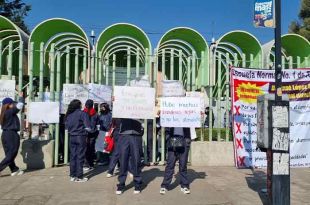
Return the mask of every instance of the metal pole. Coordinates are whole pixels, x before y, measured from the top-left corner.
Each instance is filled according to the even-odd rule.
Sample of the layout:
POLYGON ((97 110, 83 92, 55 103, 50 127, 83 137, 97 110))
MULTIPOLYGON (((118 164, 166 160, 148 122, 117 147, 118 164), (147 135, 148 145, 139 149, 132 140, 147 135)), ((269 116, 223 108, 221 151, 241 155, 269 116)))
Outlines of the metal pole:
POLYGON ((43 94, 44 89, 43 86, 44 64, 44 44, 42 41, 40 44, 40 62, 39 66, 40 70, 39 79, 39 97, 40 101, 44 102, 43 101, 44 97, 44 92, 43 94))
MULTIPOLYGON (((114 91, 115 84, 116 74, 115 76, 116 68, 116 54, 113 54, 112 59, 113 60, 112 65, 112 88, 114 91)), ((127 74, 128 76, 128 73, 127 74)))
POLYGON ((221 137, 221 131, 220 133, 221 124, 220 126, 221 118, 221 96, 222 92, 221 87, 221 83, 222 65, 222 58, 220 54, 217 63, 217 105, 216 103, 217 109, 217 141, 220 141, 221 137))
POLYGON ((79 80, 79 76, 78 69, 79 71, 78 67, 79 65, 78 58, 79 52, 78 48, 75 48, 75 62, 74 77, 74 83, 75 83, 77 84, 79 80))
POLYGON ((179 79, 178 79, 181 83, 182 81, 182 74, 183 76, 182 67, 182 54, 183 56, 182 51, 181 49, 179 52, 179 79))
POLYGON ((31 42, 29 52, 29 63, 28 61, 29 65, 28 67, 29 77, 29 102, 33 101, 32 100, 33 93, 32 95, 33 89, 33 56, 34 44, 35 43, 31 42))
MULTIPOLYGON (((59 51, 56 56, 57 56, 56 79, 56 90, 55 101, 58 102, 59 102, 60 98, 60 71, 61 55, 59 51)), ((55 165, 57 165, 59 164, 58 160, 59 148, 59 123, 57 123, 55 129, 55 149, 54 153, 55 165)))
POLYGON ((187 77, 186 90, 189 91, 190 91, 191 84, 190 83, 190 76, 191 72, 190 71, 191 62, 191 58, 190 55, 187 59, 187 73, 186 71, 187 77))
MULTIPOLYGON (((162 66, 161 70, 162 68, 162 80, 165 80, 166 68, 165 70, 166 66, 165 61, 166 63, 165 56, 165 49, 162 49, 162 63, 161 68, 162 66)), ((158 69, 158 65, 157 63, 157 68, 154 69, 158 69)), ((159 83, 161 83, 160 81, 159 83)))
POLYGON ((88 71, 87 73, 87 51, 84 47, 83 52, 83 68, 84 78, 84 82, 82 83, 86 84, 88 82, 87 75, 88 71))
MULTIPOLYGON (((67 128, 65 131, 64 148, 64 164, 66 164, 68 163, 69 153, 69 136, 67 128)), ((70 82, 70 49, 67 45, 66 52, 66 84, 69 84, 70 82)), ((83 79, 86 80, 86 78, 83 79)), ((86 74, 86 71, 85 72, 86 74)))
POLYGON ((127 84, 128 86, 130 82, 131 70, 131 56, 130 49, 128 46, 127 51, 127 84))
MULTIPOLYGON (((18 90, 20 94, 23 90, 23 52, 24 48, 23 45, 23 41, 20 41, 19 48, 19 66, 18 81, 18 90)), ((24 118, 24 113, 22 112, 20 112, 20 124, 21 126, 20 131, 20 135, 22 139, 24 135, 23 129, 24 131, 24 122, 23 124, 24 118)), ((1 53, 0 51, 0 55, 1 57, 1 53)), ((0 73, 0 77, 1 79, 1 75, 0 73)))
POLYGON ((191 91, 195 91, 196 89, 196 53, 194 50, 192 53, 192 77, 191 75, 192 79, 191 86, 191 91))
POLYGON ((136 78, 140 77, 139 76, 140 64, 140 58, 139 60, 140 56, 140 52, 139 48, 137 48, 136 63, 136 78))
POLYGON ((102 84, 102 53, 100 50, 98 60, 97 59, 98 66, 98 73, 99 77, 98 75, 99 80, 99 84, 102 84))
POLYGON ((12 77, 12 69, 13 53, 13 41, 11 41, 9 43, 9 47, 8 60, 7 67, 8 73, 8 77, 11 81, 12 77))
POLYGON ((95 58, 93 50, 91 52, 91 61, 90 59, 91 67, 91 83, 95 83, 95 67, 94 69, 95 63, 95 58))
POLYGON ((106 80, 105 84, 108 85, 109 83, 109 55, 107 54, 104 60, 105 67, 106 71, 106 80))
POLYGON ((0 80, 2 77, 2 51, 3 47, 2 40, 0 40, 0 80))
MULTIPOLYGON (((273 156, 275 151, 271 149, 268 149, 267 152, 271 152, 271 158, 268 159, 268 168, 267 175, 271 176, 272 183, 271 188, 271 200, 273 205, 290 205, 290 170, 288 175, 273 175, 273 156)), ((281 40, 281 0, 274 0, 275 4, 275 20, 276 18, 275 25, 275 64, 275 105, 280 105, 282 100, 282 88, 281 90, 282 82, 282 76, 281 53, 281 47, 282 49, 281 40)), ((272 133, 272 131, 269 132, 272 133)), ((289 154, 289 149, 288 152, 289 154)), ((288 165, 289 167, 289 162, 288 165)))
POLYGON ((168 79, 173 80, 174 80, 174 49, 171 49, 170 58, 170 78, 168 79))

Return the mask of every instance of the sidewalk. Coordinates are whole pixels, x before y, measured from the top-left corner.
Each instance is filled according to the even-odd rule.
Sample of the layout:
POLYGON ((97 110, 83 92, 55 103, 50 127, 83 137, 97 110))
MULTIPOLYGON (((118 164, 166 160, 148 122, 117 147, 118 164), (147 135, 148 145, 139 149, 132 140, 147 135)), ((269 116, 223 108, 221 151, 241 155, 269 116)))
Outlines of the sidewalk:
MULTIPOLYGON (((171 187, 173 189, 163 196, 159 194, 160 185, 163 175, 164 167, 159 166, 157 167, 148 167, 143 170, 143 179, 147 186, 140 195, 133 195, 133 184, 129 183, 129 188, 123 195, 119 196, 115 195, 115 189, 117 182, 117 177, 110 178, 106 178, 105 167, 100 167, 92 173, 90 181, 86 183, 73 183, 69 181, 68 172, 69 167, 62 167, 30 172, 22 176, 15 177, 5 176, 0 177, 0 204, 11 205, 76 205, 157 205, 212 205, 256 205, 263 204, 266 200, 266 196, 259 191, 265 187, 265 173, 261 170, 256 170, 253 174, 252 170, 244 169, 239 170, 233 167, 189 167, 189 174, 191 182, 191 195, 184 195, 174 182, 171 187)), ((310 204, 310 169, 293 169, 291 183, 292 201, 291 205, 297 205, 310 204)), ((7 169, 2 175, 8 174, 7 169)), ((133 179, 128 178, 128 183, 133 179)))

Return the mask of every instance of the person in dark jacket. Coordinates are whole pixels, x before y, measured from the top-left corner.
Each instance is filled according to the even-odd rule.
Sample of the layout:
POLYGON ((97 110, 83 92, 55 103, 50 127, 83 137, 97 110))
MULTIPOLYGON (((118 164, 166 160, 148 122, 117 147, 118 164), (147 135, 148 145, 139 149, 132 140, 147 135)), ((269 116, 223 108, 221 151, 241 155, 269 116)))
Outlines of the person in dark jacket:
POLYGON ((96 141, 96 146, 95 146, 97 157, 98 162, 97 165, 101 166, 108 165, 109 163, 109 154, 103 152, 105 148, 105 141, 104 143, 105 137, 107 132, 109 132, 112 126, 112 114, 110 109, 109 104, 105 103, 101 103, 100 106, 99 125, 100 129, 98 137, 96 141))
POLYGON ((119 195, 123 193, 125 187, 125 183, 127 176, 129 166, 131 166, 130 170, 133 174, 134 186, 134 194, 139 194, 141 191, 142 180, 141 173, 141 157, 142 143, 143 127, 140 121, 133 119, 120 119, 119 130, 118 148, 120 156, 120 170, 118 178, 119 184, 118 182, 116 194, 119 195))
POLYGON ((181 191, 185 194, 190 194, 189 183, 187 172, 188 153, 189 153, 191 141, 190 128, 174 127, 176 128, 166 128, 167 147, 168 149, 167 164, 165 169, 165 173, 163 181, 161 185, 160 194, 165 194, 172 180, 174 172, 176 161, 179 160, 179 169, 180 179, 181 191), (176 143, 177 140, 180 143, 176 143))
POLYGON ((0 117, 0 124, 3 131, 1 137, 3 148, 5 153, 5 157, 0 163, 0 172, 4 170, 8 165, 11 171, 11 176, 22 175, 23 171, 16 166, 15 161, 16 156, 17 156, 20 145, 20 137, 18 133, 20 130, 20 121, 17 115, 18 112, 22 109, 24 105, 24 101, 21 92, 20 96, 19 103, 14 102, 12 98, 4 98, 2 102, 1 112, 0 117))
POLYGON ((65 118, 65 124, 69 134, 70 140, 70 181, 75 182, 85 182, 89 180, 83 177, 83 165, 85 160, 86 144, 86 139, 88 134, 91 130, 89 117, 86 113, 82 111, 82 103, 78 100, 74 100, 70 102, 65 118))
POLYGON ((93 169, 94 167, 94 161, 96 157, 96 153, 95 148, 96 140, 99 133, 97 126, 99 123, 99 117, 95 109, 94 108, 94 104, 93 100, 89 99, 88 99, 85 104, 84 112, 87 114, 90 120, 90 131, 88 134, 86 141, 87 145, 86 154, 86 159, 84 169, 84 171, 88 171, 93 169))

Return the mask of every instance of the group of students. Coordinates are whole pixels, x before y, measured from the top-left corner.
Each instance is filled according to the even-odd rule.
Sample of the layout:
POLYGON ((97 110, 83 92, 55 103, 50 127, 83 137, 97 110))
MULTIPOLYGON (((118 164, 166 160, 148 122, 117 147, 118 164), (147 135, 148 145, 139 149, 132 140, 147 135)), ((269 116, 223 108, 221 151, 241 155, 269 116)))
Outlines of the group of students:
MULTIPOLYGON (((142 150, 142 136, 144 133, 143 123, 135 119, 113 119, 109 109, 105 109, 109 112, 108 118, 101 118, 96 115, 93 107, 93 103, 90 99, 86 101, 84 110, 82 110, 82 103, 78 100, 74 100, 69 104, 66 116, 65 123, 69 133, 70 139, 70 180, 76 182, 85 182, 89 179, 83 177, 83 171, 84 159, 86 159, 87 164, 91 170, 93 166, 95 141, 98 134, 97 125, 100 124, 100 130, 107 132, 112 128, 113 130, 114 149, 111 156, 109 166, 107 173, 107 177, 112 177, 117 164, 119 164, 119 171, 117 189, 115 193, 119 195, 123 193, 128 172, 133 175, 134 187, 134 194, 140 193, 142 189, 142 179, 141 172, 142 166, 141 162, 142 150)), ((160 194, 165 194, 168 189, 173 177, 175 166, 178 159, 179 161, 179 167, 181 191, 185 194, 190 194, 189 182, 187 174, 187 167, 188 157, 191 141, 190 132, 190 128, 179 128, 166 128, 167 150, 167 163, 164 178, 160 190, 160 194)))
MULTIPOLYGON (((81 100, 74 99, 70 102, 65 117, 65 126, 69 133, 70 145, 70 181, 75 182, 85 182, 89 179, 83 176, 85 172, 93 169, 96 156, 96 141, 99 135, 103 133, 111 132, 113 137, 114 148, 109 161, 109 167, 107 173, 107 177, 112 177, 117 164, 119 165, 119 171, 117 189, 115 193, 119 195, 123 193, 128 172, 133 175, 134 187, 134 194, 140 193, 142 189, 142 177, 141 173, 142 167, 141 161, 142 151, 142 135, 144 134, 143 125, 141 121, 134 119, 112 119, 112 114, 109 106, 106 102, 100 105, 100 113, 98 114, 94 108, 94 102, 91 100, 87 100, 83 110, 81 100)), ((164 177, 160 190, 160 194, 165 194, 172 180, 176 163, 179 159, 179 168, 181 191, 185 194, 190 194, 189 182, 187 174, 187 169, 188 155, 191 143, 190 128, 175 128, 166 128, 167 160, 164 177)), ((1 138, 6 157, 0 163, 0 172, 8 166, 11 170, 13 176, 20 175, 24 173, 16 166, 14 161, 18 153, 20 142, 20 137, 18 133, 20 130, 20 123, 17 114, 24 106, 22 95, 20 95, 20 100, 18 103, 9 98, 5 98, 2 103, 0 118, 0 124, 3 131, 1 138)))

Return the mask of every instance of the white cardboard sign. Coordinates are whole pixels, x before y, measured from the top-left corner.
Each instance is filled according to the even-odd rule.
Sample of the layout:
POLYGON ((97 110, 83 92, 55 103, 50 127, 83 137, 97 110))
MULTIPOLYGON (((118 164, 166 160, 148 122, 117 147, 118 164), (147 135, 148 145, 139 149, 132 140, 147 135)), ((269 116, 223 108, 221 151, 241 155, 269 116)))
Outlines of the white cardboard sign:
POLYGON ((114 95, 115 99, 113 105, 113 118, 122 118, 143 119, 153 119, 155 115, 155 88, 139 87, 117 86, 115 86, 114 91, 114 95))
POLYGON ((90 84, 88 85, 89 95, 89 99, 91 99, 95 101, 96 102, 100 103, 107 102, 111 102, 112 94, 112 87, 110 86, 95 84, 90 84))
POLYGON ((160 83, 162 83, 162 97, 183 97, 185 94, 185 90, 184 90, 182 82, 175 80, 164 80, 160 83))
POLYGON ((30 123, 33 123, 38 124, 45 123, 49 124, 50 123, 59 123, 59 102, 32 102, 29 104, 28 119, 30 123))
POLYGON ((0 102, 1 100, 1 103, 4 98, 9 97, 13 99, 15 98, 15 80, 0 80, 0 102))
POLYGON ((201 104, 200 98, 194 97, 166 97, 160 99, 161 101, 161 113, 160 122, 162 127, 201 127, 201 107, 200 102, 201 104))
POLYGON ((63 87, 63 98, 64 104, 69 104, 72 100, 77 99, 79 99, 82 103, 83 104, 85 103, 87 99, 89 99, 88 85, 78 84, 64 84, 63 87))

